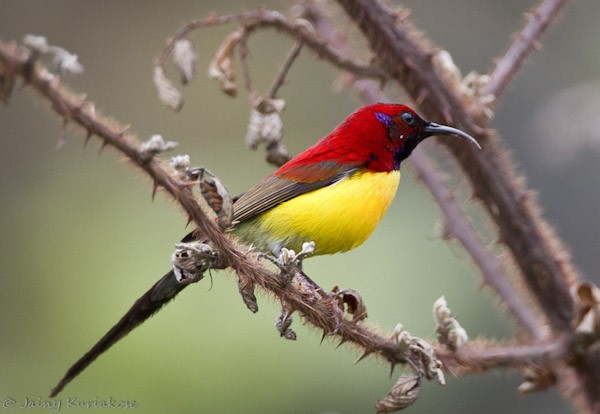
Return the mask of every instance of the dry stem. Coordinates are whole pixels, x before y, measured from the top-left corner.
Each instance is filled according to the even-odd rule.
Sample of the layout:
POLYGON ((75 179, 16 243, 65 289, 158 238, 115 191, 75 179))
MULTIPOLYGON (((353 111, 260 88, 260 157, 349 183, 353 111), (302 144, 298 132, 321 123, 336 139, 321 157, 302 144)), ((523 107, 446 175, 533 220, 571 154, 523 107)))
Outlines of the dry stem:
MULTIPOLYGON (((525 345, 489 345, 477 342, 457 352, 450 353, 438 346, 437 354, 451 373, 480 372, 492 368, 537 365, 568 364, 575 368, 569 372, 577 389, 572 390, 582 407, 591 412, 600 407, 599 389, 600 359, 598 352, 577 350, 570 333, 574 305, 567 289, 577 275, 564 249, 545 221, 493 132, 489 130, 485 117, 478 111, 476 99, 460 95, 455 86, 448 83, 441 72, 431 62, 435 52, 418 37, 406 21, 399 23, 394 14, 377 2, 362 0, 338 0, 365 35, 383 68, 361 65, 279 13, 265 10, 193 21, 179 31, 156 60, 161 67, 175 42, 196 28, 233 22, 241 23, 247 33, 262 27, 274 27, 291 35, 331 63, 358 76, 396 79, 420 105, 427 117, 452 123, 479 137, 487 149, 479 154, 468 147, 444 140, 471 181, 476 197, 481 199, 498 226, 502 241, 509 247, 532 293, 538 301, 556 334, 554 341, 525 345)), ((377 353, 393 364, 405 361, 393 339, 380 334, 363 323, 354 323, 344 320, 337 326, 331 302, 308 300, 304 292, 282 283, 278 276, 261 265, 254 256, 242 250, 210 220, 199 207, 188 186, 180 182, 165 170, 159 161, 140 150, 137 139, 123 127, 96 114, 92 103, 73 95, 60 85, 60 80, 29 60, 27 54, 10 45, 0 42, 0 63, 5 71, 21 77, 51 103, 54 110, 66 120, 74 121, 85 129, 89 135, 95 135, 120 151, 176 199, 202 233, 208 237, 228 265, 249 281, 273 293, 293 310, 301 312, 307 321, 327 332, 334 332, 343 341, 349 341, 371 353, 377 353)), ((542 336, 534 315, 527 312, 500 269, 498 261, 490 255, 469 225, 436 171, 424 158, 414 154, 417 168, 448 217, 457 223, 452 232, 468 250, 508 307, 536 339, 542 336)), ((541 34, 567 0, 545 0, 533 14, 528 23, 496 67, 486 91, 500 96, 541 34)))
POLYGON ((479 151, 452 140, 440 141, 450 149, 470 181, 476 197, 482 201, 498 227, 501 241, 507 245, 523 273, 525 280, 547 317, 552 328, 558 331, 568 330, 573 316, 573 303, 569 294, 569 284, 578 277, 564 247, 543 218, 530 192, 525 187, 523 178, 518 176, 507 153, 502 147, 495 133, 488 129, 482 114, 471 113, 470 108, 477 107, 479 102, 470 102, 467 97, 459 96, 454 88, 448 84, 437 68, 431 64, 434 53, 406 22, 400 25, 396 23, 395 14, 379 3, 365 0, 338 0, 369 41, 382 66, 394 80, 404 87, 414 100, 419 102, 423 113, 430 119, 443 120, 471 133, 481 142, 485 150, 479 151))
MULTIPOLYGON (((446 224, 449 228, 451 235, 458 240, 480 269, 486 282, 500 298, 508 310, 533 339, 543 339, 543 321, 523 299, 504 271, 501 261, 487 248, 460 208, 451 191, 445 183, 434 162, 421 150, 411 154, 410 161, 417 173, 436 201, 444 215, 446 224)), ((347 55, 351 55, 343 37, 309 0, 303 4, 307 18, 313 23, 318 34, 330 44, 335 43, 337 48, 341 50, 347 55)), ((390 101, 376 86, 372 81, 353 79, 351 83, 358 94, 366 103, 385 102, 390 101)))
POLYGON ((485 92, 496 96, 496 99, 505 92, 506 88, 517 73, 532 50, 539 48, 539 39, 543 33, 550 25, 562 8, 567 4, 568 0, 545 0, 529 13, 527 17, 527 22, 525 26, 517 35, 502 58, 498 60, 493 70, 490 74, 490 81, 486 87, 485 92))

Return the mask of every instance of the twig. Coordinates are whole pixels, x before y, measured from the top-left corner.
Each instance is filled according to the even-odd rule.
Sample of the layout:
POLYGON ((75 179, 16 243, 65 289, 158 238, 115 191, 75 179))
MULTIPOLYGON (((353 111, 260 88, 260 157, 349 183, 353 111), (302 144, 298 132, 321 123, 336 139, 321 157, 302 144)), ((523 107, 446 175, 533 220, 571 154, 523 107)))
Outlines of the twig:
POLYGON ((244 82, 244 86, 249 99, 252 99, 253 93, 252 83, 248 66, 247 58, 248 56, 248 48, 247 41, 248 39, 246 31, 240 39, 238 45, 238 52, 240 60, 244 82))
POLYGON ((517 345, 513 344, 491 345, 479 339, 456 351, 450 351, 442 346, 435 346, 436 354, 443 364, 445 369, 451 374, 457 376, 480 373, 494 369, 522 368, 527 365, 532 366, 546 365, 556 361, 564 360, 567 356, 568 344, 563 340, 557 340, 550 342, 542 342, 529 345, 517 345))
MULTIPOLYGON (((531 192, 526 190, 523 179, 517 175, 507 152, 503 149, 492 131, 487 130, 486 119, 479 114, 471 114, 470 110, 478 105, 469 96, 463 96, 444 80, 431 64, 432 51, 424 43, 423 37, 406 24, 397 26, 395 15, 378 2, 363 0, 338 0, 367 37, 383 68, 416 100, 421 102, 421 108, 428 118, 436 120, 444 119, 457 125, 477 136, 486 149, 478 153, 449 140, 444 141, 471 181, 475 196, 482 200, 490 215, 498 225, 501 241, 507 245, 521 270, 526 283, 547 317, 551 328, 555 334, 570 333, 574 311, 574 304, 568 289, 579 277, 566 250, 549 225, 543 218, 531 192)), ((562 375, 558 379, 563 388, 568 390, 569 397, 578 406, 590 413, 600 411, 600 351, 589 349, 585 354, 566 362, 562 375)))
POLYGON ((279 89, 284 85, 285 79, 295 60, 299 55, 303 45, 302 41, 298 41, 292 48, 290 52, 276 77, 268 95, 269 98, 275 98, 279 89))
POLYGON ((481 271, 485 281, 498 295, 507 309, 527 331, 535 339, 541 339, 545 336, 543 328, 545 324, 530 305, 525 302, 521 294, 511 282, 503 270, 502 262, 490 250, 485 247, 483 242, 470 224, 454 198, 452 192, 444 183, 441 175, 432 160, 422 151, 418 151, 411 156, 411 161, 419 178, 426 184, 445 217, 445 224, 450 230, 451 236, 457 239, 470 255, 481 271))
POLYGON ((312 34, 301 25, 288 20, 280 12, 264 9, 232 15, 219 16, 211 15, 203 19, 192 21, 180 28, 168 42, 163 50, 155 59, 155 64, 162 67, 169 57, 176 41, 187 36, 191 32, 199 28, 234 23, 242 24, 247 33, 262 28, 275 28, 287 33, 308 46, 321 58, 340 68, 348 71, 359 77, 367 77, 385 79, 385 74, 378 66, 365 66, 339 54, 336 50, 330 47, 312 34))
POLYGON ((122 134, 123 127, 116 122, 96 114, 91 102, 77 98, 60 83, 58 77, 50 77, 45 69, 29 61, 27 54, 0 41, 0 63, 6 72, 23 78, 27 84, 41 94, 43 98, 50 102, 53 110, 62 117, 84 128, 89 134, 97 136, 105 143, 117 149, 152 178, 154 185, 162 187, 178 202, 191 219, 198 227, 198 231, 210 240, 223 259, 222 264, 230 267, 237 273, 251 282, 274 294, 293 311, 299 311, 308 322, 328 333, 334 332, 344 342, 351 342, 369 352, 378 354, 393 364, 404 362, 405 355, 399 350, 391 335, 386 337, 378 333, 367 325, 354 323, 346 320, 340 320, 336 313, 337 304, 327 299, 314 302, 307 302, 306 291, 293 285, 283 284, 279 275, 267 270, 256 258, 254 254, 241 250, 204 212, 199 206, 187 183, 182 183, 167 172, 156 158, 144 157, 139 148, 138 140, 133 134, 122 134))
MULTIPOLYGON (((409 160, 424 183, 433 196, 445 217, 445 221, 451 230, 451 234, 462 244, 465 250, 473 259, 480 269, 485 280, 498 295, 508 310, 534 339, 540 339, 544 337, 540 319, 523 299, 521 294, 516 290, 503 270, 502 262, 491 252, 487 249, 475 230, 470 224, 454 198, 451 191, 444 182, 433 161, 422 151, 414 151, 409 160)), ((337 48, 348 54, 347 45, 341 38, 333 26, 310 1, 303 5, 308 19, 312 21, 320 37, 327 40, 330 44, 335 41, 337 48)), ((365 102, 369 103, 380 102, 390 101, 376 86, 372 81, 364 80, 352 80, 352 85, 365 102)))
POLYGON ((380 3, 366 0, 337 0, 367 37, 383 68, 416 100, 420 100, 422 112, 430 119, 450 122, 475 135, 484 147, 484 151, 478 151, 451 140, 441 141, 448 147, 459 163, 472 184, 475 196, 482 200, 492 218, 498 226, 501 240, 509 247, 532 293, 548 317, 551 328, 558 331, 569 330, 573 315, 573 301, 569 294, 569 286, 578 276, 565 249, 541 215, 537 205, 512 166, 509 156, 488 128, 483 117, 474 117, 467 108, 475 107, 478 103, 468 101, 468 97, 460 96, 431 64, 432 52, 422 39, 422 35, 417 36, 408 24, 398 25, 394 14, 380 3))
POLYGON ((534 9, 528 15, 527 22, 521 32, 516 35, 514 40, 504 55, 497 62, 493 70, 490 74, 490 80, 485 89, 485 93, 492 94, 498 98, 506 89, 518 71, 522 66, 525 59, 530 54, 532 50, 539 48, 538 40, 563 7, 567 4, 568 0, 544 0, 534 9))
MULTIPOLYGON (((141 157, 136 138, 133 134, 122 135, 122 125, 96 114, 91 103, 77 98, 58 82, 56 78, 48 78, 44 69, 37 65, 31 66, 26 54, 0 41, 0 62, 7 71, 26 80, 27 84, 38 92, 52 104, 52 109, 61 116, 76 123, 89 132, 120 151, 152 178, 156 184, 164 188, 176 199, 202 232, 208 237, 222 256, 224 265, 228 265, 254 283, 273 293, 294 310, 301 312, 307 321, 326 332, 334 332, 344 342, 350 342, 372 353, 377 353, 393 364, 404 362, 404 355, 400 353, 392 334, 388 337, 378 333, 367 325, 344 320, 339 321, 333 316, 334 307, 326 300, 307 303, 305 292, 291 285, 283 285, 279 276, 266 269, 255 259, 254 255, 243 251, 210 220, 198 205, 195 198, 185 183, 181 183, 166 171, 158 160, 141 157)), ((531 360, 532 355, 539 359, 552 359, 556 355, 543 351, 535 351, 535 348, 518 348, 523 356, 523 365, 531 360)), ((464 358, 472 358, 485 352, 480 344, 475 344, 471 352, 467 347, 459 357, 452 357, 456 362, 464 358)), ((506 362, 506 358, 497 357, 488 364, 488 368, 507 366, 519 366, 518 362, 506 362)), ((492 348, 491 355, 501 354, 501 347, 496 346, 492 348)), ((451 357, 440 348, 438 352, 448 361, 451 357)))

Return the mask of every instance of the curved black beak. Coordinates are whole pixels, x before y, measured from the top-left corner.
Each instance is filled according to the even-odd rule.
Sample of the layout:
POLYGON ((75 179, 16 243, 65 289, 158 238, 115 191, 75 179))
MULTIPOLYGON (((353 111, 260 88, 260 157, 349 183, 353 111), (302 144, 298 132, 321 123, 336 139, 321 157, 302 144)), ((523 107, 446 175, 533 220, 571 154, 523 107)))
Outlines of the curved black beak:
POLYGON ((451 127, 434 123, 429 121, 423 129, 423 131, 430 135, 456 135, 464 138, 468 140, 480 149, 482 149, 480 145, 473 137, 461 130, 451 127))

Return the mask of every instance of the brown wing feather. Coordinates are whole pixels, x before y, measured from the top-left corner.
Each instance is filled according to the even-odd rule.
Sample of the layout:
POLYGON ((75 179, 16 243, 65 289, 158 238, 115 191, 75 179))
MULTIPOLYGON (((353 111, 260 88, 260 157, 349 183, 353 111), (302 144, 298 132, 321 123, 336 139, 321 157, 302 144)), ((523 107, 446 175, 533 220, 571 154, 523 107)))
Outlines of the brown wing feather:
POLYGON ((294 168, 295 171, 279 175, 271 175, 239 197, 234 204, 234 221, 241 222, 251 219, 264 212, 299 195, 307 193, 332 184, 354 173, 358 169, 356 167, 331 163, 320 163, 319 167, 322 171, 321 180, 308 182, 287 178, 290 177, 302 177, 302 168, 309 168, 305 166, 301 166, 294 168))

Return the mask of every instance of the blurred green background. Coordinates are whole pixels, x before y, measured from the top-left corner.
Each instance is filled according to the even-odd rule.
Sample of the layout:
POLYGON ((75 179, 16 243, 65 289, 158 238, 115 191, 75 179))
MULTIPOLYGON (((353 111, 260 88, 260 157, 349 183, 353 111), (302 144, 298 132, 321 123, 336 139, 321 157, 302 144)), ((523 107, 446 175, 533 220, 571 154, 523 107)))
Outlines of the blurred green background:
MULTIPOLYGON (((151 203, 151 184, 110 149, 97 156, 97 139, 83 150, 83 133, 72 126, 62 129, 62 122, 27 88, 15 91, 9 105, 0 109, 0 192, 3 204, 0 219, 0 253, 4 271, 0 283, 0 399, 43 401, 70 364, 85 352, 169 266, 173 245, 185 233, 185 218, 169 199, 160 195, 151 203)), ((215 271, 212 288, 208 280, 186 290, 177 300, 99 359, 59 395, 64 410, 68 398, 134 400, 142 413, 370 413, 375 399, 386 394, 396 379, 389 379, 388 367, 371 358, 355 366, 356 351, 346 346, 336 350, 329 339, 319 346, 320 334, 296 321, 297 342, 281 340, 272 325, 279 309, 265 294, 259 297, 260 312, 254 316, 242 304, 233 275, 215 271)), ((209 60, 230 27, 198 31, 190 37, 200 54, 199 76, 183 91, 186 102, 182 113, 174 114, 158 103, 151 80, 153 58, 181 24, 210 12, 227 13, 253 9, 261 5, 286 11, 290 4, 282 1, 0 1, 0 38, 20 40, 26 33, 41 34, 79 56, 86 73, 66 80, 76 91, 85 92, 101 112, 133 125, 131 130, 143 138, 158 133, 181 144, 174 153, 189 153, 193 164, 211 168, 236 194, 246 189, 271 171, 261 151, 249 152, 243 143, 248 116, 247 100, 226 98, 205 75, 209 60)), ((597 261, 599 235, 600 179, 598 112, 600 76, 600 5, 593 1, 572 2, 502 101, 494 123, 539 197, 548 217, 569 246, 584 275, 598 282, 597 261)), ((370 321, 388 331, 401 321, 414 335, 433 337, 431 304, 444 293, 456 315, 472 337, 509 338, 511 324, 458 244, 442 242, 435 232, 440 212, 406 164, 400 192, 383 223, 363 247, 342 256, 321 257, 306 261, 307 272, 324 287, 336 286, 357 288, 367 303, 370 321)), ((406 0, 415 23, 442 47, 450 51, 463 72, 489 70, 491 59, 503 51, 512 32, 522 24, 522 12, 536 2, 480 0, 406 0)), ((303 53, 280 94, 289 103, 284 114, 286 145, 296 154, 325 134, 361 103, 351 93, 331 87, 338 73, 309 53, 303 53)), ((552 390, 519 399, 515 392, 521 377, 505 373, 449 380, 445 388, 428 382, 411 413, 568 413, 574 410, 552 390)), ((292 41, 270 30, 251 37, 251 67, 255 84, 266 91, 292 41)), ((2 412, 20 412, 16 407, 2 412)))

